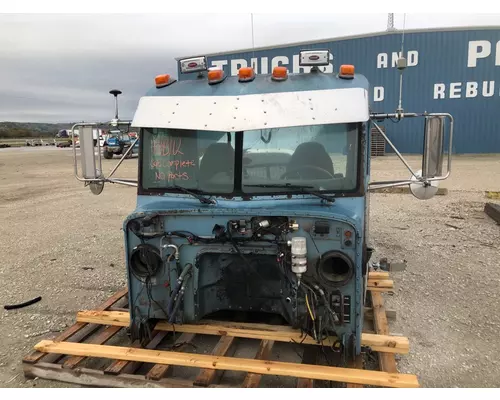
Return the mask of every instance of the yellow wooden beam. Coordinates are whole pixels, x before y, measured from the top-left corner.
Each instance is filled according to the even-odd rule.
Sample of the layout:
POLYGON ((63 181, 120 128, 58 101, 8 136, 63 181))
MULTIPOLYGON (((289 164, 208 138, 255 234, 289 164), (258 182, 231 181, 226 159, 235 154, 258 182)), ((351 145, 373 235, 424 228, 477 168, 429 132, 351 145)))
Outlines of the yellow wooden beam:
POLYGON ((390 279, 389 272, 383 271, 370 271, 368 274, 368 278, 369 280, 374 279, 390 279))
POLYGON ((97 345, 81 343, 59 342, 44 340, 35 345, 35 349, 42 352, 78 356, 91 357, 183 366, 190 367, 249 372, 266 375, 288 376, 341 382, 376 386, 406 388, 415 388, 419 386, 416 375, 387 373, 379 371, 372 371, 316 365, 310 365, 262 360, 248 359, 166 351, 152 350, 103 345, 97 345))
POLYGON ((368 286, 374 287, 387 288, 392 288, 394 287, 394 283, 393 280, 385 279, 370 279, 370 277, 369 276, 368 282, 368 286))
MULTIPOLYGON (((198 324, 191 324, 171 325, 164 321, 159 321, 154 329, 160 331, 172 331, 186 333, 191 333, 222 336, 230 336, 254 339, 267 340, 272 340, 280 342, 295 342, 305 344, 319 345, 311 336, 304 337, 300 331, 287 326, 279 326, 262 324, 242 323, 225 322, 217 321, 202 321, 198 324)), ((362 345, 370 347, 373 351, 405 354, 409 352, 409 343, 408 338, 392 336, 371 334, 363 333, 361 339, 362 345)), ((80 311, 77 315, 77 321, 82 322, 105 325, 129 326, 130 317, 128 313, 111 311, 80 311)), ((335 343, 336 337, 331 337, 323 340, 323 345, 331 346, 335 343)))

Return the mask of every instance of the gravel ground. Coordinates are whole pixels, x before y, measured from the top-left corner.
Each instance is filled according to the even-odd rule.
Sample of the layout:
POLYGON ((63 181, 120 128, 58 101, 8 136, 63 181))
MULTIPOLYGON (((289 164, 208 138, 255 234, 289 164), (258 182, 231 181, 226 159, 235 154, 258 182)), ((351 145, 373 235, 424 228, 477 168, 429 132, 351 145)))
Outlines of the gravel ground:
MULTIPOLYGON (((500 387, 500 313, 500 275, 498 271, 500 227, 483 213, 485 190, 499 190, 500 156, 490 156, 459 156, 454 158, 452 177, 443 184, 451 192, 424 202, 405 194, 373 194, 371 198, 371 238, 376 249, 375 258, 386 257, 393 261, 408 260, 407 271, 395 274, 396 294, 387 299, 388 306, 397 311, 397 318, 390 330, 410 337, 411 353, 399 358, 400 372, 416 373, 423 387, 500 387)), ((20 361, 40 339, 54 336, 73 323, 77 310, 94 307, 126 284, 123 257, 122 221, 135 205, 135 189, 117 185, 108 185, 100 196, 93 195, 73 178, 72 153, 67 149, 43 148, 0 149, 0 209, 2 222, 0 248, 0 276, 3 284, 0 290, 0 305, 18 303, 41 295, 42 301, 24 309, 9 311, 0 309, 0 387, 53 387, 70 386, 48 381, 24 379, 20 361)), ((373 161, 373 179, 405 178, 409 175, 395 157, 383 157, 373 161)), ((126 160, 118 176, 135 177, 137 169, 137 160, 126 160)), ((116 161, 104 160, 104 168, 109 170, 116 161)), ((413 166, 418 166, 417 158, 409 157, 413 166)))

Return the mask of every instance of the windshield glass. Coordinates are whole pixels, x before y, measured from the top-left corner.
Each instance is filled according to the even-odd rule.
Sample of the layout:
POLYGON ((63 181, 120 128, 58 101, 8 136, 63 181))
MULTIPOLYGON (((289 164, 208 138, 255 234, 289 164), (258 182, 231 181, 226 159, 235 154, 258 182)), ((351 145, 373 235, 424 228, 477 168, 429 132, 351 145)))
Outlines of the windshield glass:
POLYGON ((242 195, 268 193, 293 192, 290 188, 280 186, 306 187, 311 190, 339 192, 355 190, 357 186, 358 166, 358 145, 359 139, 358 124, 336 124, 266 129, 241 132, 220 132, 172 129, 143 129, 142 171, 141 176, 143 189, 167 189, 176 185, 192 190, 196 190, 208 193, 242 195), (242 154, 241 177, 235 177, 236 154, 242 154), (235 143, 241 144, 239 150, 235 143))
POLYGON ((316 190, 338 190, 347 191, 355 189, 357 178, 358 130, 356 124, 331 124, 325 125, 307 126, 248 131, 244 133, 243 142, 243 192, 250 192, 269 191, 269 189, 257 188, 252 185, 305 185, 316 190))
POLYGON ((144 189, 155 189, 178 185, 188 189, 195 189, 212 193, 232 193, 234 189, 234 165, 235 161, 234 140, 234 133, 171 129, 158 129, 154 128, 144 130, 144 138, 142 168, 142 180, 144 189))

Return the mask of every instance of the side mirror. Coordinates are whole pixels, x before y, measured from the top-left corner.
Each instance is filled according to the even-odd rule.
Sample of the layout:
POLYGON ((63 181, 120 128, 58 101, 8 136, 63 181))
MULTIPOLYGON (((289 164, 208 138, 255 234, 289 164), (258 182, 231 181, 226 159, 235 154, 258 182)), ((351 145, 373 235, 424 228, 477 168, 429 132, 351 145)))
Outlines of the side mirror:
POLYGON ((424 144, 422 166, 422 178, 432 178, 442 176, 443 153, 445 117, 443 116, 426 116, 425 121, 424 144))
POLYGON ((95 152, 93 135, 94 127, 91 125, 81 125, 79 131, 79 135, 81 158, 82 175, 84 179, 95 179, 100 178, 100 172, 97 166, 97 159, 98 155, 96 156, 95 152))

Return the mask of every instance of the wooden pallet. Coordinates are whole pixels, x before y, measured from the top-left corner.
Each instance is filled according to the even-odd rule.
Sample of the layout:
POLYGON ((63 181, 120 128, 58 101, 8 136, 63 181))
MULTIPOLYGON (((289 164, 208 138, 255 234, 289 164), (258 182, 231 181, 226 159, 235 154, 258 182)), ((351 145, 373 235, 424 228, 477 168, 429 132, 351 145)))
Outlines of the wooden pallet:
MULTIPOLYGON (((204 321, 199 324, 172 325, 161 321, 155 326, 148 344, 142 348, 138 342, 129 343, 125 334, 129 321, 127 290, 121 290, 95 310, 78 312, 76 323, 53 340, 43 340, 36 345, 34 351, 23 359, 24 374, 28 378, 36 377, 87 386, 116 387, 259 387, 264 377, 270 375, 288 377, 288 381, 294 380, 297 387, 313 387, 314 382, 329 381, 345 384, 349 387, 359 387, 365 385, 387 387, 418 387, 417 376, 397 373, 394 353, 406 354, 409 350, 408 338, 390 335, 382 295, 377 289, 392 290, 393 284, 386 272, 371 272, 369 278, 373 309, 365 310, 367 315, 373 322, 375 332, 362 333, 362 344, 379 353, 380 371, 363 369, 363 358, 359 357, 347 368, 318 365, 317 358, 320 347, 312 338, 288 326, 214 321, 204 321), (273 348, 283 346, 303 350, 302 362, 286 362, 273 360, 273 348), (190 345, 198 338, 205 340, 210 337, 218 341, 209 354, 197 354, 190 345), (250 344, 259 345, 253 358, 233 357, 239 343, 246 348, 250 344), (240 381, 224 382, 223 373, 237 374, 240 381), (189 378, 173 376, 177 370, 190 372, 189 378), (120 337, 126 344, 106 344, 120 337)), ((328 338, 323 344, 334 344, 334 338, 328 338)))

